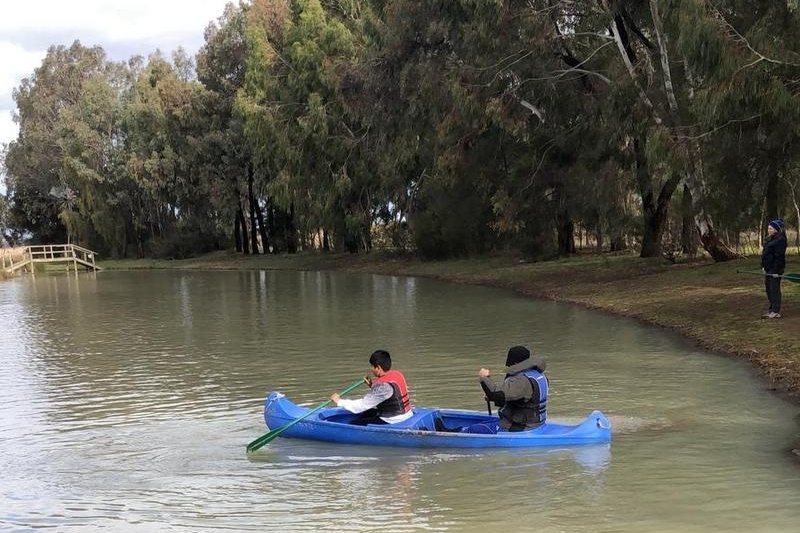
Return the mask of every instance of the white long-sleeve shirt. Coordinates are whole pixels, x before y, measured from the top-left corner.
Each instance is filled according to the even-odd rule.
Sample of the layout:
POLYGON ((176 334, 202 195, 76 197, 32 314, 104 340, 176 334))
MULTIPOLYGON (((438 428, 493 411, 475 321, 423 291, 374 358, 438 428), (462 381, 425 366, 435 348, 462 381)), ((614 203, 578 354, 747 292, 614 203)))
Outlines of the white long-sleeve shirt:
MULTIPOLYGON (((337 405, 353 413, 360 413, 368 410, 374 408, 382 402, 390 398, 394 394, 394 389, 390 383, 380 383, 373 386, 367 394, 362 399, 340 399, 337 405)), ((385 422, 389 424, 399 423, 408 419, 413 415, 413 410, 391 417, 379 417, 385 422)))

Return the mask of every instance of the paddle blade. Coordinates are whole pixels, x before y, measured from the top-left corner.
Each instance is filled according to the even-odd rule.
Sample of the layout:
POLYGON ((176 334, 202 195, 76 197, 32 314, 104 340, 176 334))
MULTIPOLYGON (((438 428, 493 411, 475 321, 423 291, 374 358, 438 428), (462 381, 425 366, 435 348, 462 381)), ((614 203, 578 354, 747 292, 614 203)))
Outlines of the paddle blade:
POLYGON ((783 278, 784 279, 794 283, 800 283, 800 273, 787 273, 782 276, 783 278))
MULTIPOLYGON (((321 404, 292 421, 279 428, 270 431, 248 444, 246 450, 249 453, 257 450, 270 442, 283 432, 301 421, 307 417, 321 410, 330 404, 332 400, 327 400, 321 404)), ((339 396, 343 396, 361 385, 365 383, 364 379, 360 379, 345 389, 339 392, 339 396)))
POLYGON ((261 436, 253 441, 247 445, 246 451, 249 453, 255 451, 259 449, 273 440, 282 432, 276 429, 269 432, 261 436))

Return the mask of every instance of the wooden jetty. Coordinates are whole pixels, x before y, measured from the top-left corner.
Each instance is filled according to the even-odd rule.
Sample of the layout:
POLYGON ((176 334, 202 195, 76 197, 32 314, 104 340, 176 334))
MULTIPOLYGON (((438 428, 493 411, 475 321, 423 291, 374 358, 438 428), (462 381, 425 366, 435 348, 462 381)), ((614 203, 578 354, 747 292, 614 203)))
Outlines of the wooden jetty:
POLYGON ((8 274, 26 270, 33 274, 35 263, 65 263, 68 271, 74 269, 76 273, 81 266, 87 270, 96 271, 101 269, 96 264, 96 253, 88 249, 72 244, 54 244, 52 245, 34 245, 22 247, 0 249, 0 255, 3 271, 8 274))

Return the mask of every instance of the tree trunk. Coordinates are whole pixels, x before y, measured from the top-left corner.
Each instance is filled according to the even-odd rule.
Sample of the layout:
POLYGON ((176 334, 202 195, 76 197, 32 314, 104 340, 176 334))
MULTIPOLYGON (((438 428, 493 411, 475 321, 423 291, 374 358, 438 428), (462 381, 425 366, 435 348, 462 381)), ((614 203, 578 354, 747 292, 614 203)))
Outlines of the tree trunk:
POLYGON ((710 215, 701 213, 695 216, 695 222, 700 232, 700 240, 704 248, 711 256, 715 262, 721 262, 735 259, 740 256, 734 252, 720 239, 715 230, 710 215))
POLYGON ((292 203, 288 214, 285 232, 286 249, 288 253, 293 254, 297 252, 297 239, 294 221, 295 217, 295 212, 294 203, 292 203))
POLYGON ((557 217, 558 224, 558 255, 566 256, 574 254, 576 250, 574 236, 574 224, 567 211, 563 210, 557 217))
POLYGON ((694 223, 692 208, 692 200, 691 193, 688 187, 684 184, 683 191, 681 217, 681 246, 682 252, 692 258, 696 256, 698 243, 697 234, 697 229, 694 223))
POLYGON ((371 251, 372 247, 372 242, 371 229, 367 226, 363 231, 363 242, 362 242, 365 252, 371 251))
POLYGON ((610 252, 616 252, 621 251, 625 249, 625 240, 623 235, 621 231, 617 230, 615 234, 611 236, 610 241, 610 252))
POLYGON ((611 252, 623 251, 626 247, 625 232, 625 226, 621 221, 626 215, 626 210, 624 203, 620 202, 620 204, 616 205, 609 214, 608 226, 609 250, 611 252))
POLYGON ((266 205, 267 231, 268 235, 272 237, 273 253, 280 253, 279 243, 280 241, 276 232, 275 217, 275 209, 272 200, 268 197, 266 205))
POLYGON ((640 257, 644 258, 661 256, 662 250, 662 239, 669 209, 670 200, 680 180, 680 176, 674 174, 663 184, 656 200, 647 159, 645 153, 646 138, 635 138, 633 144, 636 178, 642 201, 643 223, 643 233, 640 257))
POLYGON ((791 186, 791 197, 792 203, 795 213, 797 224, 797 232, 795 238, 795 246, 800 247, 800 205, 794 190, 794 186, 791 186))
POLYGON ((599 219, 595 229, 596 249, 597 253, 601 253, 603 248, 604 238, 602 230, 602 226, 599 219))
POLYGON ((240 253, 243 251, 242 240, 241 229, 239 221, 239 216, 240 212, 237 208, 234 224, 234 240, 236 252, 240 253))
POLYGON ((693 201, 692 209, 695 214, 694 219, 700 234, 700 240, 703 247, 716 263, 735 259, 741 257, 724 243, 715 230, 711 215, 705 211, 705 201, 707 188, 702 170, 702 164, 699 145, 695 142, 688 155, 690 159, 691 168, 686 177, 685 182, 690 191, 690 195, 693 201))
POLYGON ((766 182, 765 196, 766 216, 766 220, 763 221, 764 227, 769 223, 769 221, 779 216, 778 209, 779 211, 778 202, 778 178, 777 173, 770 170, 766 182))
POLYGON ((259 230, 262 242, 263 252, 265 255, 271 252, 269 238, 264 220, 263 212, 260 205, 256 199, 255 204, 256 217, 258 222, 259 230))
POLYGON ((246 220, 240 203, 237 212, 237 223, 239 224, 240 230, 242 249, 242 253, 245 255, 250 255, 250 250, 248 240, 248 233, 247 231, 246 220))
POLYGON ((666 218, 666 213, 653 208, 651 201, 649 206, 645 204, 644 208, 643 235, 640 257, 644 258, 660 256, 662 251, 662 238, 664 226, 666 218))
MULTIPOLYGON (((671 134, 675 146, 676 154, 685 155, 691 167, 685 177, 685 183, 689 187, 694 204, 695 222, 700 232, 701 244, 716 262, 737 258, 739 256, 724 244, 715 231, 711 216, 705 211, 706 199, 706 186, 702 171, 702 161, 700 147, 698 141, 690 141, 688 146, 681 146, 684 141, 671 134), (681 149, 685 149, 687 153, 681 154, 681 149)), ((667 37, 664 33, 656 0, 648 0, 653 22, 653 29, 659 50, 658 58, 661 69, 664 99, 667 103, 665 111, 671 125, 681 125, 681 118, 670 69, 672 63, 668 52, 667 37)), ((647 107, 657 128, 666 124, 660 113, 648 95, 642 83, 638 81, 638 76, 631 57, 626 51, 623 28, 619 21, 612 18, 611 23, 612 32, 624 64, 639 93, 640 98, 647 107)))
POLYGON ((252 165, 248 165, 248 196, 249 208, 250 230, 250 237, 253 255, 259 254, 258 239, 256 220, 255 218, 256 204, 253 190, 254 172, 252 165))
POLYGON ((358 247, 357 236, 355 236, 350 234, 346 234, 344 240, 344 248, 348 253, 353 254, 358 253, 358 247))

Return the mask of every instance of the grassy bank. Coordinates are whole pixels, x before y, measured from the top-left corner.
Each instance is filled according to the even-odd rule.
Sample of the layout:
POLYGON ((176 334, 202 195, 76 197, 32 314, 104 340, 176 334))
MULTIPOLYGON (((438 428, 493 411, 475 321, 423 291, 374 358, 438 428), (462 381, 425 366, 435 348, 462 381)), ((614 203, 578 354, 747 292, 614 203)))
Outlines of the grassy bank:
MULTIPOLYGON (((758 270, 758 258, 750 258, 719 264, 703 261, 680 264, 667 264, 662 259, 646 260, 631 256, 586 256, 547 262, 530 263, 511 255, 475 259, 428 262, 407 257, 371 254, 353 256, 313 254, 272 257, 244 257, 231 253, 219 252, 199 258, 177 261, 106 261, 99 264, 106 269, 157 268, 210 269, 279 269, 318 270, 333 269, 395 275, 422 276, 461 283, 480 284, 507 288, 526 295, 571 303, 628 317, 676 331, 710 351, 736 356, 751 361, 759 374, 767 378, 770 387, 800 403, 800 284, 786 282, 782 283, 784 319, 764 320, 759 317, 767 305, 761 277, 736 273, 739 270, 758 270)), ((788 257, 788 271, 800 272, 800 256, 788 257)))

